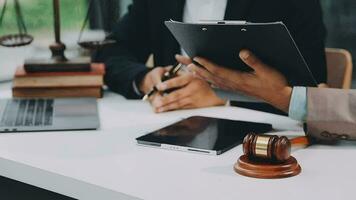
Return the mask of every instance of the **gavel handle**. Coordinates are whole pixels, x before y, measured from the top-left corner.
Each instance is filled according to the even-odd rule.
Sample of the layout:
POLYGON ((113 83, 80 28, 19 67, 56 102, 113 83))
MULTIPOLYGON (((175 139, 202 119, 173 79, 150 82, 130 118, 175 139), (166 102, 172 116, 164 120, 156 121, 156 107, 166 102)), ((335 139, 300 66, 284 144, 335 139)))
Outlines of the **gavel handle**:
POLYGON ((291 144, 293 147, 298 146, 309 146, 310 144, 310 143, 309 139, 305 136, 301 136, 299 137, 295 137, 297 138, 290 139, 291 144))

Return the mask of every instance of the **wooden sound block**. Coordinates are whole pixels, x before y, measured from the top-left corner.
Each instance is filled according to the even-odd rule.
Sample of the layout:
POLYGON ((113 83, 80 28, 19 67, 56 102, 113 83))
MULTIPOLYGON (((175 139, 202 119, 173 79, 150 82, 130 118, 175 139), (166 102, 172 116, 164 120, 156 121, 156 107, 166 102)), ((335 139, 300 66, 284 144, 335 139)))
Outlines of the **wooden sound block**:
POLYGON ((242 155, 238 160, 234 166, 234 170, 239 174, 245 176, 257 178, 270 179, 291 177, 297 175, 301 172, 301 168, 295 158, 291 156, 289 159, 284 162, 280 163, 275 163, 263 160, 255 160, 249 159, 247 155, 242 155))

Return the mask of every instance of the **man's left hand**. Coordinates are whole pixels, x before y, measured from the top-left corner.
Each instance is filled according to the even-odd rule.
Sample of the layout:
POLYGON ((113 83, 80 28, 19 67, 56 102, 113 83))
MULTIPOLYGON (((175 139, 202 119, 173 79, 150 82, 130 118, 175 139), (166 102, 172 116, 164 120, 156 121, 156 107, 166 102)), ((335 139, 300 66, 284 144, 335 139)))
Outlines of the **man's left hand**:
MULTIPOLYGON (((292 88, 288 86, 286 78, 280 73, 271 67, 265 64, 260 60, 251 52, 247 50, 242 50, 240 53, 240 59, 254 70, 251 72, 244 72, 227 68, 214 63, 204 58, 194 58, 194 60, 202 66, 197 66, 192 63, 187 67, 197 75, 213 85, 219 88, 235 92, 238 91, 263 100, 269 103, 279 109, 288 112, 290 99, 292 88)), ((177 60, 185 64, 191 62, 188 57, 176 56, 177 60)))

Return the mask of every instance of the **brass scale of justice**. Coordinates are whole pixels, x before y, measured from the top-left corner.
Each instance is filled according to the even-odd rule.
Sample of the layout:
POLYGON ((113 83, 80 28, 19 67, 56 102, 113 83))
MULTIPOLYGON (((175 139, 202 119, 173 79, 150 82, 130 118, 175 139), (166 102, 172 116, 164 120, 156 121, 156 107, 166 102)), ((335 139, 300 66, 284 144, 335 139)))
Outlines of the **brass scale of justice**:
MULTIPOLYGON (((90 58, 85 58, 69 59, 65 57, 64 52, 66 48, 64 44, 61 42, 60 27, 60 0, 53 0, 54 31, 55 35, 55 43, 51 44, 49 47, 52 53, 52 57, 49 59, 29 59, 25 60, 24 66, 27 72, 48 72, 61 71, 90 71, 90 58)), ((27 33, 27 28, 26 28, 19 0, 13 0, 13 3, 16 16, 16 20, 18 29, 18 33, 5 35, 0 37, 0 45, 6 47, 19 47, 28 45, 32 43, 34 39, 31 35, 27 33)), ((107 39, 100 41, 81 41, 84 30, 87 24, 89 19, 89 15, 92 10, 94 4, 93 0, 91 0, 89 3, 85 19, 81 28, 77 44, 84 49, 92 50, 96 50, 116 43, 116 41, 111 39, 107 39)), ((0 14, 0 29, 8 6, 8 0, 5 0, 0 14)))
MULTIPOLYGON (((301 172, 301 168, 296 159, 290 155, 292 146, 309 146, 309 141, 307 137, 299 137, 289 140, 286 136, 266 135, 258 135, 251 133, 246 135, 243 141, 243 151, 244 155, 240 156, 233 169, 239 174, 245 176, 257 178, 284 178, 297 175, 301 172)), ((49 47, 52 52, 52 58, 48 60, 41 60, 25 61, 25 65, 32 66, 40 66, 36 71, 86 71, 90 69, 90 61, 76 60, 68 60, 64 55, 65 46, 60 39, 60 21, 59 0, 53 0, 55 39, 55 43, 49 47)), ((28 45, 32 43, 33 37, 27 33, 20 5, 18 0, 14 0, 14 7, 16 15, 17 24, 19 33, 6 35, 0 37, 0 45, 6 47, 18 47, 28 45)), ((116 43, 115 40, 106 39, 102 41, 81 41, 84 29, 88 23, 89 15, 93 6, 93 0, 90 0, 85 19, 81 28, 78 41, 78 45, 85 49, 92 50, 96 50, 116 43)), ((7 0, 5 0, 0 16, 0 27, 1 27, 7 6, 7 0)))

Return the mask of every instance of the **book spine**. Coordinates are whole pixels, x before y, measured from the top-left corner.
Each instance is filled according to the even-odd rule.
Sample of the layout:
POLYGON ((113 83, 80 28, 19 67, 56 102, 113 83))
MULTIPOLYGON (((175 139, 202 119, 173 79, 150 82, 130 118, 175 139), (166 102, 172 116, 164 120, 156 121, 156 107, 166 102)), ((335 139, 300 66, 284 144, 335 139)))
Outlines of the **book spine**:
POLYGON ((13 82, 13 88, 35 88, 64 87, 99 87, 103 86, 104 82, 102 76, 84 76, 76 77, 64 76, 62 77, 19 77, 14 79, 13 82))
POLYGON ((89 72, 91 68, 90 69, 90 64, 86 63, 81 64, 77 63, 72 64, 68 63, 64 63, 66 64, 66 66, 62 66, 65 64, 61 63, 58 64, 54 63, 48 63, 44 64, 36 63, 34 64, 25 64, 24 67, 25 71, 29 73, 46 72, 89 72))
POLYGON ((40 88, 33 88, 29 89, 23 88, 13 88, 12 91, 13 97, 18 98, 68 98, 85 97, 89 97, 102 98, 103 94, 102 88, 100 87, 95 87, 91 88, 40 88))

